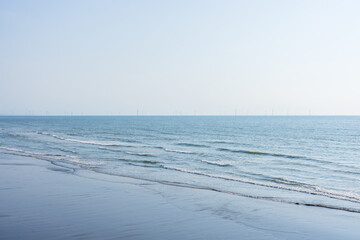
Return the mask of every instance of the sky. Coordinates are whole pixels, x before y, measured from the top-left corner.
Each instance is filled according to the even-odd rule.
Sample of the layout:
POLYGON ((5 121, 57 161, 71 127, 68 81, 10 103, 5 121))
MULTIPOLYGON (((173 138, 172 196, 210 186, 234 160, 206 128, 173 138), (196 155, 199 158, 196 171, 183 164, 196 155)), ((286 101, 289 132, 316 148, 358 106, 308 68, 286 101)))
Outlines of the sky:
POLYGON ((208 0, 120 1, 81 1, 32 1, 0 0, 0 115, 7 115, 161 115, 324 115, 360 115, 360 1, 279 0, 253 1, 208 0))

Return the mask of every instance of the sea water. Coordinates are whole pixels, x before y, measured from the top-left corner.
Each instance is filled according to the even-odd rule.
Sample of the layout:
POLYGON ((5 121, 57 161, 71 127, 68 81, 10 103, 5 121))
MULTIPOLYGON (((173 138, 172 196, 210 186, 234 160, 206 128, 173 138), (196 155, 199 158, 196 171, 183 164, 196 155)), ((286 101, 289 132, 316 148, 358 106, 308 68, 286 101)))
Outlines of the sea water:
POLYGON ((130 177, 184 188, 202 189, 246 197, 278 202, 285 204, 294 204, 360 213, 360 117, 356 117, 274 116, 164 116, 50 117, 5 117, 0 117, 0 152, 4 154, 27 156, 49 161, 54 164, 82 169, 100 174, 106 174, 130 177))

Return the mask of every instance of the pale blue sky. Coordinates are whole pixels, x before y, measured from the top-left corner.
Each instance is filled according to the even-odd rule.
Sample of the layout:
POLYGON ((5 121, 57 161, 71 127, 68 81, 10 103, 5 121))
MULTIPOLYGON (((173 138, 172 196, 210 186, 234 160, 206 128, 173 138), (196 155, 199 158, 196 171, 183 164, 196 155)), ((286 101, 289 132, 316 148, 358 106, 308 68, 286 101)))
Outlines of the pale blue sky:
POLYGON ((194 1, 54 1, 0 1, 0 114, 115 114, 136 114, 137 110, 145 114, 225 114, 250 114, 254 115, 279 114, 319 114, 360 114, 360 1, 294 1, 194 1))

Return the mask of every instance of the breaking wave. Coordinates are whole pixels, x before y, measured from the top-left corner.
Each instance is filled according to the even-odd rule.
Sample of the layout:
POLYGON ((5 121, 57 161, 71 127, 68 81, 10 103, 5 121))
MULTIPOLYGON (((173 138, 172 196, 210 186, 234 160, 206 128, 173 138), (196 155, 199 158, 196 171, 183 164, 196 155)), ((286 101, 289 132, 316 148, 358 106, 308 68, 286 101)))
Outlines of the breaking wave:
POLYGON ((215 165, 223 167, 227 166, 231 166, 231 164, 227 162, 221 161, 220 162, 214 161, 204 160, 200 160, 203 162, 208 164, 215 165))

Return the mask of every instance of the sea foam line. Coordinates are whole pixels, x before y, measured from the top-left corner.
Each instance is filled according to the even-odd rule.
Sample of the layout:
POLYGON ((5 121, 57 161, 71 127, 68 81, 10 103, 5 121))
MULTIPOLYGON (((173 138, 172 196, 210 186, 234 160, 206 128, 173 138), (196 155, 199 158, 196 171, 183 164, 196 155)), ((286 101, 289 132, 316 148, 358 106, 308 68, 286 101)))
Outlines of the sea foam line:
POLYGON ((214 178, 232 181, 235 181, 260 186, 273 188, 292 191, 309 194, 323 196, 335 199, 348 201, 358 203, 360 203, 360 196, 354 193, 350 194, 347 192, 332 190, 327 189, 316 186, 314 189, 311 189, 302 187, 287 186, 281 183, 277 184, 268 183, 256 180, 246 178, 236 177, 232 177, 224 175, 207 173, 194 170, 185 169, 185 168, 172 167, 161 165, 165 169, 172 170, 198 175, 214 178))
POLYGON ((56 154, 37 152, 29 151, 21 149, 2 146, 0 146, 0 149, 4 149, 7 153, 14 155, 29 157, 31 157, 43 160, 51 161, 64 161, 69 162, 74 164, 78 164, 92 166, 98 166, 103 164, 101 163, 90 161, 86 161, 80 160, 79 156, 67 155, 56 154))
POLYGON ((182 183, 181 182, 165 181, 145 178, 143 177, 138 177, 129 175, 117 174, 113 173, 105 172, 103 170, 91 168, 86 169, 99 173, 107 175, 123 177, 145 181, 157 183, 165 185, 178 187, 194 189, 205 190, 223 193, 238 196, 255 199, 257 199, 275 202, 290 204, 305 206, 317 207, 336 210, 351 212, 356 213, 360 213, 360 209, 350 208, 324 204, 318 203, 311 203, 279 199, 275 197, 269 197, 253 195, 230 191, 220 189, 213 187, 204 186, 192 184, 182 183))

